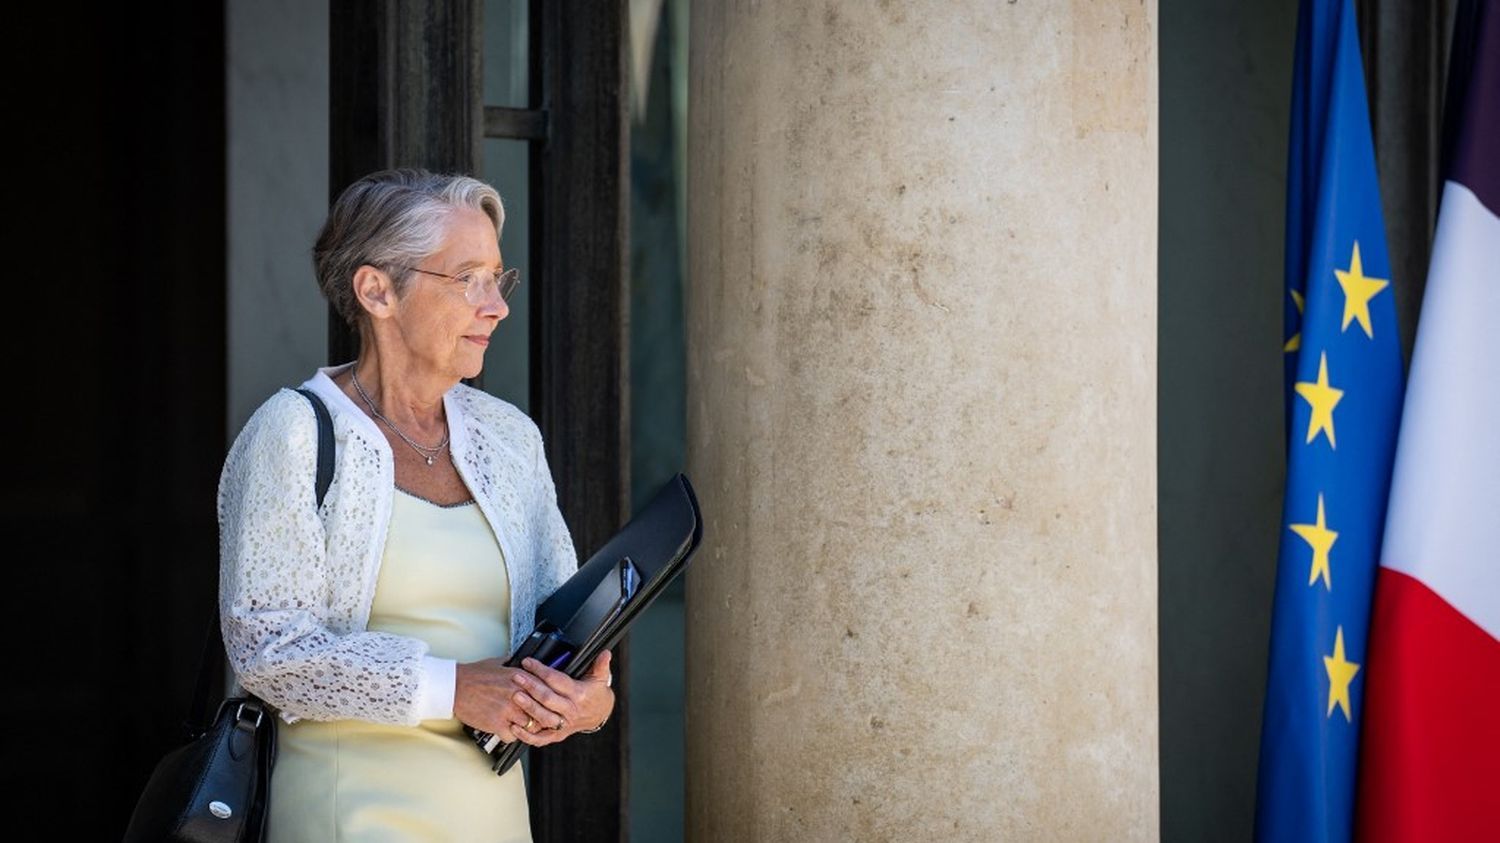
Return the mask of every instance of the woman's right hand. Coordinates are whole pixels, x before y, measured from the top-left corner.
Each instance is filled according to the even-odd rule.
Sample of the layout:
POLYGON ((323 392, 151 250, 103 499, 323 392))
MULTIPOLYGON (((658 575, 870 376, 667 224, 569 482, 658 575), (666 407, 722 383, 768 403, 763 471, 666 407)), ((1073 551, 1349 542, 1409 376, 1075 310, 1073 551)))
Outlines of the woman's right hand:
POLYGON ((525 673, 522 669, 506 667, 502 659, 491 658, 471 663, 461 663, 456 666, 456 676, 454 702, 454 716, 463 723, 478 730, 499 736, 503 742, 508 743, 514 740, 510 727, 523 728, 532 719, 514 700, 517 692, 526 693, 515 681, 515 675, 525 673))

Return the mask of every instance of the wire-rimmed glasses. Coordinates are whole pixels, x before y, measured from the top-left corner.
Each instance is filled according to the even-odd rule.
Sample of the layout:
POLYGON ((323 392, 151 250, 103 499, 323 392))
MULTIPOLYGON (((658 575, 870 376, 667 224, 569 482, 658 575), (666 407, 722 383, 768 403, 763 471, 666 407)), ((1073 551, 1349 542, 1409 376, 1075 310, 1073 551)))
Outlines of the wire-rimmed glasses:
POLYGON ((502 271, 498 275, 486 269, 476 268, 452 275, 422 269, 415 267, 400 267, 407 270, 451 280, 461 287, 465 298, 470 304, 477 305, 483 302, 496 291, 504 301, 508 301, 520 283, 519 269, 514 267, 502 271))

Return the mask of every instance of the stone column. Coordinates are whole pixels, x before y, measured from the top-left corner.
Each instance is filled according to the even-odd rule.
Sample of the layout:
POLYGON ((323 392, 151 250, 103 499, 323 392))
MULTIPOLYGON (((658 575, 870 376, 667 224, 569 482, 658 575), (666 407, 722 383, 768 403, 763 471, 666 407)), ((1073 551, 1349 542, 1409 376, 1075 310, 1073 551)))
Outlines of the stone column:
POLYGON ((1158 836, 1155 443, 1157 160, 1156 4, 1154 0, 823 2, 700 2, 692 11, 689 120, 688 463, 707 517, 706 544, 687 580, 687 833, 690 840, 867 840, 1154 839, 1158 836))

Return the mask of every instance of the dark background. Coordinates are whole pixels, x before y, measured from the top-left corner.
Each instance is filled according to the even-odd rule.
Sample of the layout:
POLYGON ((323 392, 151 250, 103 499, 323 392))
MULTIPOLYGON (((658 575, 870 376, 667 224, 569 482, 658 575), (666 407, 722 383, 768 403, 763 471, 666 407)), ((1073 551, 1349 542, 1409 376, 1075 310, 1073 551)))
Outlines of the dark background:
POLYGON ((216 582, 215 490, 225 448, 225 194, 224 21, 220 3, 180 3, 83 6, 64 4, 15 16, 4 53, 9 218, 5 333, 4 531, 10 575, 0 612, 6 623, 5 739, 0 742, 0 781, 19 827, 35 828, 25 817, 47 818, 72 839, 117 839, 154 760, 178 741, 216 582))

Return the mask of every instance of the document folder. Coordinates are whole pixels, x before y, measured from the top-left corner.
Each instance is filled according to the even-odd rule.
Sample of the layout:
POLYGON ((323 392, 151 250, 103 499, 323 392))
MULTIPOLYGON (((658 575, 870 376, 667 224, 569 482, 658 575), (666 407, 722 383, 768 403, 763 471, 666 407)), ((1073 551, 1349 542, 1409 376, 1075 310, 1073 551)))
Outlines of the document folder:
MULTIPOLYGON (((524 658, 532 657, 576 679, 584 675, 599 652, 615 645, 633 622, 684 569, 701 542, 703 527, 697 500, 687 477, 679 473, 656 493, 648 504, 536 609, 534 630, 505 664, 518 668, 524 658)), ((517 739, 505 745, 498 736, 465 726, 466 733, 493 759, 492 770, 503 775, 528 746, 517 739)))

